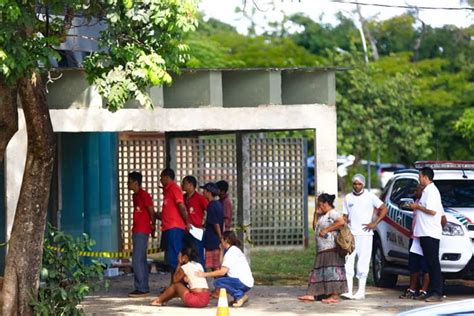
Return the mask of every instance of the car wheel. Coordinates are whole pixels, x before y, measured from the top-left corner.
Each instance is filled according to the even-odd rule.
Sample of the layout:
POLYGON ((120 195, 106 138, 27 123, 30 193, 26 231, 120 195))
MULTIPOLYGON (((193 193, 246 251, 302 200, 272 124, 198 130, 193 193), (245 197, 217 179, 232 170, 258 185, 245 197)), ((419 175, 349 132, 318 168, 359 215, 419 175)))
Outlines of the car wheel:
POLYGON ((385 259, 383 251, 380 240, 376 237, 374 240, 373 250, 372 257, 372 270, 374 282, 376 286, 381 287, 385 287, 390 288, 395 286, 397 282, 398 276, 399 275, 395 274, 387 273, 386 269, 388 265, 385 259))

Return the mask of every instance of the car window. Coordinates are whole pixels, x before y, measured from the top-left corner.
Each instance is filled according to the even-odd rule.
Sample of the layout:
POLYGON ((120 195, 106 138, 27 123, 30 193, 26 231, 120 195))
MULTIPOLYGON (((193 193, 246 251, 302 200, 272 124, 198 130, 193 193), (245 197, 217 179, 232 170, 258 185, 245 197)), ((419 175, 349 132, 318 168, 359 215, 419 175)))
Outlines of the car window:
POLYGON ((404 178, 406 179, 397 179, 394 184, 390 198, 391 202, 397 205, 400 203, 401 198, 411 198, 415 199, 415 192, 418 181, 414 179, 410 179, 404 178))
POLYGON ((392 183, 394 180, 395 179, 390 179, 387 183, 383 189, 382 193, 381 194, 381 200, 385 202, 386 197, 389 189, 390 188, 392 183))
POLYGON ((444 207, 474 207, 474 180, 434 180, 435 184, 439 190, 441 195, 442 201, 444 207))

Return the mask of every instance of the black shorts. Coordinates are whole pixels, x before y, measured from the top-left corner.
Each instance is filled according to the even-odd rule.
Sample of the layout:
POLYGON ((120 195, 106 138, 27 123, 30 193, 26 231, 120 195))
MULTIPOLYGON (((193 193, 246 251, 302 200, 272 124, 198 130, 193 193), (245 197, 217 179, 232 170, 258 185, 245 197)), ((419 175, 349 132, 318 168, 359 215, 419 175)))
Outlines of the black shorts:
MULTIPOLYGON (((410 273, 422 272, 423 273, 428 273, 428 267, 427 262, 425 257, 411 252, 409 252, 408 265, 410 273)), ((409 246, 410 250, 413 240, 414 239, 410 239, 409 246)))

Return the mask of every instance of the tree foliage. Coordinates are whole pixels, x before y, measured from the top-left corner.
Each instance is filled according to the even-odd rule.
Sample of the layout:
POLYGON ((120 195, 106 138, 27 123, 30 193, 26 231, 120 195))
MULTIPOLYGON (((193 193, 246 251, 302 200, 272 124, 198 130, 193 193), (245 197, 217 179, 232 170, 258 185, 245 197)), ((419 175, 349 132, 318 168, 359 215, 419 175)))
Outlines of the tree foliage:
POLYGON ((50 70, 50 60, 60 58, 55 49, 61 43, 65 41, 71 29, 78 26, 76 17, 88 24, 104 23, 106 27, 98 39, 101 50, 91 55, 86 62, 86 70, 89 81, 97 86, 100 94, 104 97, 107 109, 114 111, 122 107, 126 101, 134 98, 146 105, 151 106, 146 90, 151 85, 169 84, 171 80, 167 70, 176 70, 189 58, 187 46, 183 42, 183 33, 195 29, 197 21, 195 15, 196 8, 193 0, 93 0, 75 1, 70 0, 26 1, 0 0, 0 103, 0 127, 5 127, 7 132, 0 135, 0 162, 3 158, 6 146, 18 127, 17 100, 20 100, 25 118, 28 140, 28 145, 25 170, 12 229, 6 261, 4 284, 2 294, 3 300, 2 315, 31 315, 30 295, 37 296, 39 270, 42 256, 42 243, 55 155, 55 140, 45 94, 44 73, 50 70))

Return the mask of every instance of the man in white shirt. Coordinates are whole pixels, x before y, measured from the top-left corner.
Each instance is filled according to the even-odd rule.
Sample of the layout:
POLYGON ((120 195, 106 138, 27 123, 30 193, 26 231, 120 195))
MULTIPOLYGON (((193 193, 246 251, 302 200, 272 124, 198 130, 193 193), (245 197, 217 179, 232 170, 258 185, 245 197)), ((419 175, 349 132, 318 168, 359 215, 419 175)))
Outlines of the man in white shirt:
POLYGON ((372 250, 373 230, 380 221, 384 218, 387 213, 387 209, 383 202, 376 196, 372 193, 364 189, 365 183, 365 178, 362 174, 357 174, 352 178, 353 188, 353 192, 347 194, 343 206, 343 214, 347 221, 351 231, 355 239, 355 251, 347 257, 345 267, 348 286, 348 292, 341 295, 351 299, 365 299, 365 289, 372 250), (357 265, 358 291, 353 296, 353 282, 355 259, 357 255, 357 265), (377 217, 373 221, 374 209, 377 211, 377 217))
POLYGON ((424 301, 431 302, 438 302, 442 301, 442 288, 443 284, 439 256, 439 248, 442 231, 441 219, 444 214, 444 212, 439 191, 433 182, 434 174, 433 170, 428 167, 424 167, 419 172, 419 180, 420 184, 425 186, 421 198, 419 202, 411 204, 410 208, 417 211, 417 216, 413 236, 419 238, 422 250, 427 262, 430 280, 429 297, 424 301))

